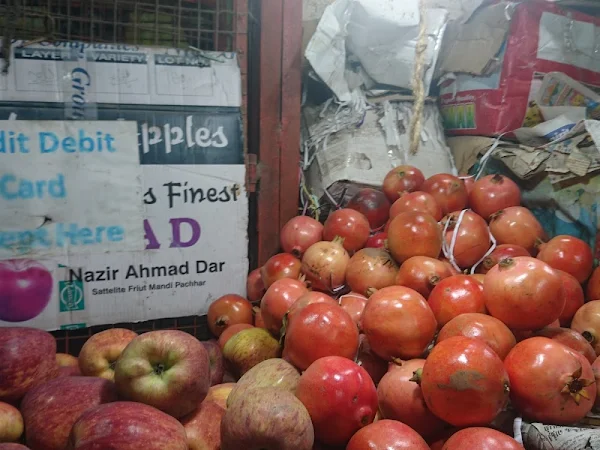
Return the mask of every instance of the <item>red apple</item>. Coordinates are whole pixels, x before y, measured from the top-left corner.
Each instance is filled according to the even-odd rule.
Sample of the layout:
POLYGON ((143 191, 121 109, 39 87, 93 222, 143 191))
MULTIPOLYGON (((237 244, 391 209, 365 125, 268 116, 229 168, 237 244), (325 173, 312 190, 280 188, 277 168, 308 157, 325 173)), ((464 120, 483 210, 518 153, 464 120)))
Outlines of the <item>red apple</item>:
POLYGON ((15 443, 0 443, 0 450, 30 450, 29 448, 23 445, 15 443))
POLYGON ((57 376, 58 369, 56 363, 56 341, 52 335, 44 331, 31 328, 10 327, 0 328, 0 401, 14 402, 19 400, 32 388, 48 380, 57 376))
POLYGON ((201 342, 189 334, 178 330, 161 330, 146 333, 135 338, 125 349, 115 365, 115 382, 121 396, 126 399, 147 404, 178 418, 182 417, 194 411, 205 398, 210 386, 210 364, 208 354, 201 342))
POLYGON ((197 410, 181 419, 181 422, 184 426, 186 433, 189 450, 220 450, 221 444, 221 435, 220 431, 222 418, 227 410, 214 402, 204 400, 197 410))
POLYGON ((82 414, 87 410, 101 404, 116 401, 117 395, 114 384, 108 380, 92 377, 71 376, 58 378, 47 382, 29 391, 22 401, 21 408, 24 420, 26 432, 26 444, 35 450, 64 450, 68 443, 69 434, 73 425, 82 414))
POLYGON ((209 390, 204 402, 212 401, 220 406, 224 409, 228 408, 227 407, 227 401, 229 396, 233 389, 236 385, 236 383, 225 383, 213 386, 209 390))
POLYGON ((20 439, 21 435, 23 434, 24 426, 23 419, 18 409, 11 405, 0 401, 0 442, 14 442, 20 439))
POLYGON ((212 386, 217 385, 223 382, 223 379, 225 367, 224 357, 221 349, 215 340, 210 340, 208 341, 203 341, 202 343, 207 351, 209 356, 210 366, 210 385, 212 386))
POLYGON ((58 377, 69 376, 80 376, 81 374, 79 367, 79 363, 77 358, 71 355, 64 353, 56 353, 56 360, 58 367, 58 377))
POLYGON ((0 261, 0 321, 13 322, 23 322, 35 318, 43 311, 50 301, 53 285, 52 273, 42 264, 33 260, 22 259, 24 260, 8 260, 0 261))
POLYGON ((102 331, 90 337, 83 346, 79 355, 79 367, 83 375, 88 376, 95 376, 114 381, 114 366, 117 360, 125 348, 131 341, 137 337, 137 333, 127 329, 117 328, 102 331))
POLYGON ((306 407, 311 417, 315 431, 315 439, 326 444, 336 446, 345 445, 358 430, 373 422, 378 408, 377 392, 374 383, 366 370, 347 358, 335 356, 329 356, 317 360, 301 375, 296 391, 296 395, 306 407))
POLYGON ((129 402, 115 402, 96 407, 85 412, 72 427, 70 438, 70 448, 74 450, 116 449, 123 450, 188 450, 185 431, 182 425, 172 417, 150 406, 139 403, 129 402))

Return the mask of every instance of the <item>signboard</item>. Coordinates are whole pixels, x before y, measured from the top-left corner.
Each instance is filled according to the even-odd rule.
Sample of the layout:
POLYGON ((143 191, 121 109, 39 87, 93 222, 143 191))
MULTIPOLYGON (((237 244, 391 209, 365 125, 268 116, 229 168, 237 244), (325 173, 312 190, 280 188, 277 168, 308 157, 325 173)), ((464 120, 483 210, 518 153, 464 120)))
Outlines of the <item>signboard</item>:
MULTIPOLYGON (((0 262, 0 326, 36 326, 47 330, 204 314, 213 300, 227 293, 245 294, 245 282, 248 268, 247 249, 248 204, 245 189, 241 113, 240 73, 234 54, 194 53, 193 58, 185 52, 116 46, 112 48, 82 48, 86 44, 58 41, 50 44, 27 46, 27 55, 13 60, 5 93, 0 89, 0 119, 31 126, 33 120, 54 120, 80 127, 83 123, 108 124, 136 124, 137 142, 132 143, 138 165, 140 186, 136 202, 102 195, 97 190, 95 197, 113 208, 124 222, 134 221, 126 203, 142 208, 136 224, 141 228, 142 242, 139 248, 104 249, 99 252, 73 252, 0 262), (49 81, 54 76, 54 88, 31 95, 31 86, 18 87, 19 73, 47 73, 37 79, 49 81), (66 77, 77 83, 78 68, 86 70, 91 80, 85 80, 85 100, 80 106, 67 85, 57 81, 66 77), (35 295, 27 292, 16 280, 35 279, 40 287, 35 295), (167 98, 162 84, 165 79, 181 81, 170 86, 167 98)), ((111 184, 125 183, 128 176, 110 172, 111 184)))

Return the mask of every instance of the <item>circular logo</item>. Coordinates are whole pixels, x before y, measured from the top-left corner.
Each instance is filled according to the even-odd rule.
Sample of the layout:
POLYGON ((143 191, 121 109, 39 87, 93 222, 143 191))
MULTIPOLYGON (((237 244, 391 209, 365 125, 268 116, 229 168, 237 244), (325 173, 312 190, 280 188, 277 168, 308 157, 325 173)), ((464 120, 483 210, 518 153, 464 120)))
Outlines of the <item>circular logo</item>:
POLYGON ((82 288, 78 285, 74 283, 65 283, 64 287, 61 290, 59 295, 60 297, 60 302, 64 305, 66 310, 76 310, 81 309, 80 305, 83 301, 84 295, 82 288))

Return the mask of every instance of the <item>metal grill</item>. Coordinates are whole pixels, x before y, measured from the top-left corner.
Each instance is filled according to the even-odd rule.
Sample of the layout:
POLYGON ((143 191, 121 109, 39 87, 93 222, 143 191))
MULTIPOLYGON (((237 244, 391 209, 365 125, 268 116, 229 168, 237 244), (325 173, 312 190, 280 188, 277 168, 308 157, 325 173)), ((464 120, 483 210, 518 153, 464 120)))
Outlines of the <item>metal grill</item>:
MULTIPOLYGON (((237 51, 242 76, 243 101, 242 108, 245 136, 247 129, 247 85, 248 23, 249 19, 248 0, 43 0, 0 0, 0 36, 32 41, 47 40, 75 40, 87 42, 120 43, 136 45, 186 48, 190 47, 210 51, 237 51)), ((138 323, 128 323, 53 332, 56 338, 58 351, 77 355, 85 341, 93 334, 105 329, 117 327, 131 329, 139 333, 161 329, 178 329, 189 333, 201 340, 210 339, 206 317, 195 316, 155 320, 138 323)))

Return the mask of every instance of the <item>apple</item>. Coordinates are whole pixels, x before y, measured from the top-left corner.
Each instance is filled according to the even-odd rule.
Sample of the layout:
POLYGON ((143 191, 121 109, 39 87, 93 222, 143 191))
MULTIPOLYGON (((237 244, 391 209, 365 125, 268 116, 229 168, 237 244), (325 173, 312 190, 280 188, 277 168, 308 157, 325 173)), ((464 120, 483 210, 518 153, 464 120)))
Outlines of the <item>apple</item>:
POLYGON ((259 328, 251 328, 240 331, 230 338, 224 346, 223 353, 234 375, 241 376, 257 364, 268 359, 277 358, 280 354, 281 349, 278 340, 273 337, 267 330, 259 328))
POLYGON ((93 335, 86 341, 81 350, 79 356, 79 367, 83 375, 90 376, 96 376, 114 381, 114 365, 124 349, 138 335, 131 330, 119 328, 114 328, 105 330, 93 335))
POLYGON ((221 450, 257 450, 261 449, 292 450, 312 450, 314 442, 314 432, 312 423, 308 412, 302 403, 291 393, 286 390, 268 387, 264 388, 249 389, 245 395, 238 396, 229 406, 221 422, 221 450))
POLYGON ((0 443, 0 450, 30 450, 29 448, 23 445, 16 443, 0 443))
POLYGON ((0 261, 0 321, 13 322, 23 322, 37 317, 47 306, 51 297, 53 286, 52 274, 44 265, 34 260, 23 259, 21 260, 8 260, 0 261))
POLYGON ((32 388, 48 380, 57 376, 58 372, 56 361, 56 341, 52 335, 44 331, 32 328, 12 327, 0 328, 0 401, 12 403, 18 401, 32 388))
POLYGON ((207 351, 209 356, 210 366, 210 385, 212 386, 217 385, 223 382, 223 379, 225 367, 223 354, 221 349, 215 340, 210 340, 208 341, 203 341, 202 343, 207 351))
POLYGON ((11 405, 0 401, 0 443, 9 442, 14 442, 20 439, 24 429, 24 425, 22 416, 18 409, 11 405))
POLYGON ((73 425, 69 439, 70 449, 77 450, 107 449, 122 450, 188 450, 185 431, 182 424, 172 417, 150 406, 139 403, 121 401, 98 406, 87 411, 73 425))
POLYGON ((220 450, 221 446, 221 435, 220 431, 222 418, 227 410, 213 401, 208 401, 205 399, 197 410, 181 419, 181 422, 185 428, 189 450, 220 450))
POLYGON ((236 385, 236 383, 225 383, 213 386, 209 390, 204 402, 212 401, 220 406, 224 409, 228 408, 227 407, 227 401, 230 394, 233 389, 236 385))
POLYGON ((262 387, 272 387, 286 390, 293 393, 295 392, 300 376, 298 370, 289 363, 282 359, 278 358, 274 358, 259 363, 243 375, 239 380, 233 389, 227 400, 228 405, 235 401, 236 396, 245 395, 246 390, 262 387))
POLYGON ((225 345, 232 336, 245 329, 255 328, 250 324, 241 323, 243 324, 235 324, 226 328, 221 334, 218 339, 218 344, 221 349, 224 349, 225 345))
POLYGON ((79 367, 79 363, 77 358, 71 355, 64 353, 56 353, 56 360, 58 367, 58 377, 69 376, 80 376, 81 374, 79 367))
POLYGON ((189 334, 178 330, 162 330, 144 333, 132 340, 122 353, 115 366, 115 382, 120 395, 125 399, 147 404, 178 418, 182 417, 194 411, 205 398, 210 386, 210 364, 208 354, 201 342, 189 334))
POLYGON ((26 432, 26 444, 36 450, 64 450, 68 443, 68 439, 71 428, 77 419, 87 410, 95 406, 117 400, 117 393, 113 382, 100 378, 94 377, 71 376, 58 378, 49 381, 29 391, 24 398, 21 404, 21 410, 24 420, 26 432))

